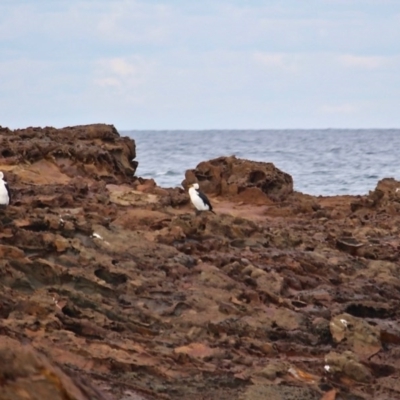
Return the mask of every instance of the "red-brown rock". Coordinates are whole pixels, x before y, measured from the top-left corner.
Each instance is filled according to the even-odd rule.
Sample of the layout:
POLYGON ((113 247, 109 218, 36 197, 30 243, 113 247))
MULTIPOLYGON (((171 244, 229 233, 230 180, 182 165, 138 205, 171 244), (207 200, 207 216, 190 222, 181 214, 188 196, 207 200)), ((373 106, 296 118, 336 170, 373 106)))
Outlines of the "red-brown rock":
POLYGON ((0 379, 1 383, 0 396, 0 400, 41 400, 45 399, 60 400, 70 399, 79 400, 106 400, 110 398, 101 392, 86 379, 68 376, 65 372, 47 360, 45 356, 39 353, 30 346, 27 345, 23 346, 18 341, 4 337, 0 337, 0 379))
POLYGON ((400 213, 396 180, 381 180, 376 190, 365 196, 313 197, 292 191, 292 178, 268 164, 256 163, 231 157, 212 160, 187 173, 185 184, 196 180, 211 194, 215 213, 194 214, 187 193, 180 188, 168 189, 157 187, 154 181, 135 177, 134 140, 120 137, 114 128, 103 124, 57 130, 53 128, 17 130, 0 129, 0 166, 13 191, 13 204, 0 212, 0 340, 0 392, 6 399, 55 398, 64 392, 62 399, 158 400, 189 399, 193 400, 324 399, 400 399, 400 336, 399 332, 400 242, 400 213))
POLYGON ((259 162, 236 158, 234 155, 230 157, 221 157, 198 164, 196 168, 191 170, 186 171, 185 178, 182 184, 185 188, 190 184, 198 181, 205 192, 213 195, 230 196, 237 196, 237 199, 249 202, 254 198, 256 203, 261 201, 267 205, 271 200, 276 201, 282 201, 293 192, 293 180, 291 176, 275 167, 272 163, 259 162), (266 194, 264 202, 262 200, 262 194, 266 194))

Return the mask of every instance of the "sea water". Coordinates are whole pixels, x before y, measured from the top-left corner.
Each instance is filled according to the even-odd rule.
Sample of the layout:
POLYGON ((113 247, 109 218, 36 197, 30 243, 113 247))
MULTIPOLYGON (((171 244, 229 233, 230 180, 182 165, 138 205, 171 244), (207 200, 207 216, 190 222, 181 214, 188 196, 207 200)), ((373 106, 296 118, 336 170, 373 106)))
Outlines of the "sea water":
POLYGON ((365 194, 374 189, 379 179, 386 177, 400 178, 399 158, 400 142, 400 129, 328 130, 232 130, 184 131, 121 131, 120 133, 134 139, 137 147, 137 160, 139 164, 136 175, 146 178, 153 178, 161 187, 171 187, 180 186, 186 170, 195 168, 198 163, 220 156, 232 156, 258 161, 270 162, 293 177, 295 190, 314 195, 365 194))

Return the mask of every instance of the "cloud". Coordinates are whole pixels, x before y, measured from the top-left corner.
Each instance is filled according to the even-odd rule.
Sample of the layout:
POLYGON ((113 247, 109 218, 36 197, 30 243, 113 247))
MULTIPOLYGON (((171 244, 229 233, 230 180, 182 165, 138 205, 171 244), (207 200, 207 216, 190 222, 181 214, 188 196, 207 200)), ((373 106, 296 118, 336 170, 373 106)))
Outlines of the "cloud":
POLYGON ((283 69, 289 72, 296 72, 298 68, 298 57, 294 54, 273 53, 261 52, 255 52, 253 55, 254 60, 259 63, 265 67, 270 68, 276 68, 283 69))
POLYGON ((95 85, 102 87, 111 87, 123 89, 125 91, 146 84, 147 78, 152 70, 152 63, 142 57, 134 56, 129 57, 120 57, 97 60, 95 63, 94 80, 95 85))
POLYGON ((160 45, 164 45, 170 41, 170 32, 174 16, 173 7, 162 3, 154 4, 138 1, 112 1, 107 7, 107 12, 103 12, 99 13, 96 27, 98 35, 107 42, 117 42, 121 44, 160 45))
POLYGON ((106 61, 103 61, 104 66, 109 68, 111 72, 119 76, 123 77, 130 76, 134 75, 138 73, 138 67, 134 64, 122 58, 114 58, 106 61))
POLYGON ((101 87, 105 87, 106 88, 110 87, 119 88, 121 87, 121 82, 119 79, 111 77, 103 77, 95 79, 95 84, 101 87))
POLYGON ((348 54, 344 55, 340 55, 338 58, 341 65, 346 67, 355 68, 370 69, 370 70, 382 68, 383 67, 389 65, 390 61, 389 57, 377 56, 359 56, 348 54))
POLYGON ((341 115, 346 114, 352 114, 359 111, 359 106, 349 103, 345 103, 341 104, 336 104, 334 105, 330 104, 326 104, 321 106, 320 109, 321 112, 327 114, 334 114, 341 115))

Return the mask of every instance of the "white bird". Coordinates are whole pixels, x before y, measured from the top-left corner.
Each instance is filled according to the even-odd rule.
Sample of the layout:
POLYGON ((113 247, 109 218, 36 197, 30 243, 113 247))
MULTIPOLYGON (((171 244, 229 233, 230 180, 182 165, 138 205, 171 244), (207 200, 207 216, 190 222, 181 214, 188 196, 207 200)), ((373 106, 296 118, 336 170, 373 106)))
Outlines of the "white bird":
POLYGON ((205 194, 199 190, 199 183, 195 183, 190 186, 190 187, 188 191, 192 204, 195 206, 196 210, 196 214, 198 214, 198 212, 205 211, 209 211, 215 214, 215 213, 209 200, 205 194))
POLYGON ((1 170, 0 173, 0 206, 4 207, 8 205, 10 205, 9 204, 11 200, 11 194, 8 185, 6 181, 4 181, 4 174, 1 170))

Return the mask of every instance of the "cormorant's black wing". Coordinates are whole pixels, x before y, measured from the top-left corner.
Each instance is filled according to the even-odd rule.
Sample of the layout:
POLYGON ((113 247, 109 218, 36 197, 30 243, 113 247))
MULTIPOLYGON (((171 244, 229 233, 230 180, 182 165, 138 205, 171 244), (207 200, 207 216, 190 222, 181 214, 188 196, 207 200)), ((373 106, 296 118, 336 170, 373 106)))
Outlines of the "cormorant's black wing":
POLYGON ((197 192, 199 196, 202 200, 204 203, 204 204, 208 206, 210 211, 214 210, 213 209, 211 204, 209 200, 205 194, 199 190, 197 190, 197 192))
POLYGON ((11 202, 11 192, 10 190, 7 182, 4 182, 4 185, 7 191, 9 198, 9 205, 11 202))

